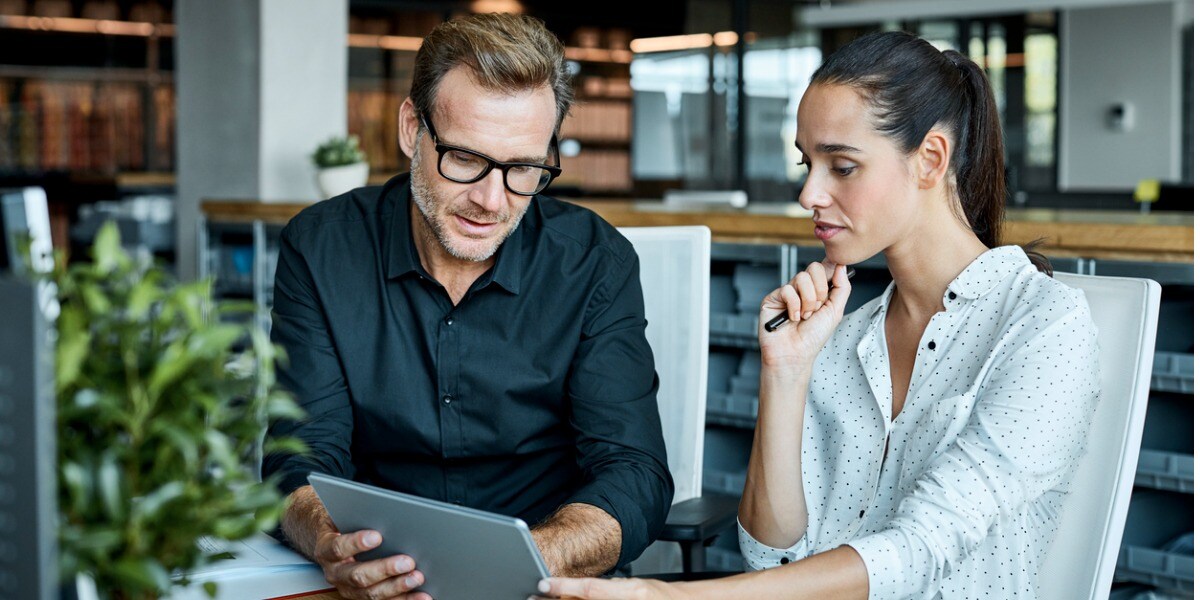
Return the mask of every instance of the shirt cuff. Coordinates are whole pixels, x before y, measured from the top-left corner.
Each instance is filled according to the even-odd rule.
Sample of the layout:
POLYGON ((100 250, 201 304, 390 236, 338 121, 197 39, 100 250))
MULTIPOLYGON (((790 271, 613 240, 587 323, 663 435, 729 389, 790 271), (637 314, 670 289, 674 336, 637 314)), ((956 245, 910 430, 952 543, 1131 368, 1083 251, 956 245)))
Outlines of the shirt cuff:
POLYGON ((621 568, 638 557, 653 540, 650 531, 652 526, 644 516, 644 511, 648 511, 652 507, 644 507, 617 486, 604 482, 593 482, 567 499, 563 504, 579 503, 591 505, 604 511, 616 520, 621 529, 621 548, 618 561, 614 568, 621 568))
POLYGON ((790 547, 786 549, 776 548, 762 543, 755 539, 742 525, 739 518, 737 523, 739 547, 744 561, 744 570, 760 570, 777 567, 804 558, 808 553, 806 535, 790 547))
POLYGON ((876 600, 907 597, 908 592, 907 571, 903 568, 898 545, 890 536, 891 532, 884 531, 857 539, 846 544, 854 549, 865 563, 869 579, 869 600, 876 600))

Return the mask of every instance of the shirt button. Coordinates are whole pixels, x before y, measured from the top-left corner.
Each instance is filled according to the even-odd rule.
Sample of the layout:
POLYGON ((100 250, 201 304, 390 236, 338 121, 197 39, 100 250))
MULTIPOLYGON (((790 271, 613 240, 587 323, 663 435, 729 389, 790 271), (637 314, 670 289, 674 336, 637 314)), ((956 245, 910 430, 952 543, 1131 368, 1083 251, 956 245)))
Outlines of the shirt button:
POLYGON ((955 300, 957 297, 956 293, 952 291, 950 292, 949 292, 948 296, 950 300, 955 300))
POLYGON ((454 320, 452 316, 448 316, 444 318, 444 323, 448 326, 453 324, 454 320))
POLYGON ((451 404, 451 403, 453 399, 452 395, 448 394, 447 394, 442 397, 443 402, 447 405, 451 404))
POLYGON ((865 513, 865 510, 860 510, 859 517, 860 519, 864 517, 865 513))
POLYGON ((930 341, 927 346, 930 350, 934 350, 936 348, 936 344, 934 341, 930 341))
POLYGON ((780 564, 783 565, 789 564, 790 560, 788 557, 784 557, 780 559, 780 564))

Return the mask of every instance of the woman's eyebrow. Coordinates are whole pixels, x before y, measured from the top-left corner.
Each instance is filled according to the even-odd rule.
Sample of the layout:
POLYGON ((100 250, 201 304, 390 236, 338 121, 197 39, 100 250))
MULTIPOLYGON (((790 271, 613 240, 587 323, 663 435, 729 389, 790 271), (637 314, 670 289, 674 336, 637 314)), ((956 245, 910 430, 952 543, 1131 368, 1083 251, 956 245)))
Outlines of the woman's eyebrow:
MULTIPOLYGON (((843 153, 847 153, 851 154, 860 153, 863 151, 855 147, 844 144, 836 143, 821 143, 817 145, 817 151, 824 154, 843 153)), ((805 152, 798 141, 794 143, 798 150, 803 153, 805 152)))

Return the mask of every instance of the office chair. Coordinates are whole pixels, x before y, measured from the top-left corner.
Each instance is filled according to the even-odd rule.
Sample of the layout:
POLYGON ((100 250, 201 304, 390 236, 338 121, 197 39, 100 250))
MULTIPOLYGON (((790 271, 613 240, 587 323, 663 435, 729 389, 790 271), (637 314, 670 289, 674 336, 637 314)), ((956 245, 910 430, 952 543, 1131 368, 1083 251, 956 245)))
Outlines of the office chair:
POLYGON ((659 573, 674 568, 673 550, 662 542, 678 543, 682 551, 682 567, 685 574, 705 570, 704 547, 735 523, 738 499, 720 495, 701 495, 707 384, 711 233, 705 226, 620 228, 621 233, 632 242, 639 257, 641 279, 648 323, 647 337, 654 354, 656 368, 660 381, 658 401, 670 471, 675 483, 675 495, 667 523, 657 542, 634 565, 634 572, 659 573))
POLYGON ((1100 352, 1101 396, 1093 419, 1087 447, 1073 480, 1067 484, 1069 492, 1062 508, 1059 528, 1049 548, 1039 574, 1039 598, 1102 600, 1109 597, 1135 476, 1152 372, 1161 287, 1157 282, 1144 279, 1058 274, 1054 278, 1085 293, 1098 333, 1100 352))

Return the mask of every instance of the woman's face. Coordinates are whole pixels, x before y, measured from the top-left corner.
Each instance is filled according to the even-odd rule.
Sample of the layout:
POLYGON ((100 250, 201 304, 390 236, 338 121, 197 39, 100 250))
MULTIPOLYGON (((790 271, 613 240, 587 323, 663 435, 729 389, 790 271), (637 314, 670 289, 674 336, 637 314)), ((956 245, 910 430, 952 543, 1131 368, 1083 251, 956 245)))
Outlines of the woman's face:
POLYGON ((874 119, 859 92, 849 86, 818 84, 807 89, 798 108, 796 143, 808 168, 808 177, 799 197, 801 205, 814 212, 815 234, 823 242, 828 258, 840 264, 853 264, 865 260, 905 238, 919 218, 917 186, 910 172, 910 162, 893 141, 875 130, 874 119))

